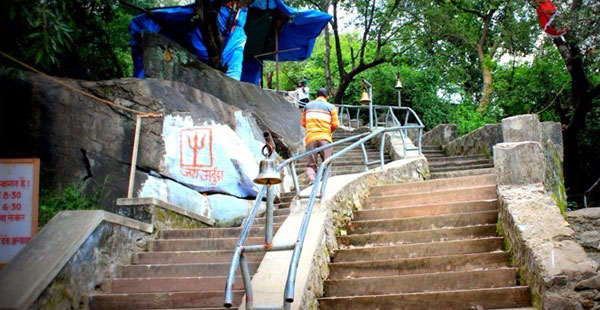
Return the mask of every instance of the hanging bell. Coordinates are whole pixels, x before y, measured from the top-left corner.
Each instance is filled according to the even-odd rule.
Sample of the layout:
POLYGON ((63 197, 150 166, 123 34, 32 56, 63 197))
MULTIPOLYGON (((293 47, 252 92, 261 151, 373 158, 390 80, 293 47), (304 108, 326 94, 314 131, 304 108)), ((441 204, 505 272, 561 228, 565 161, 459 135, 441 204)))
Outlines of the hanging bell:
POLYGON ((371 101, 371 100, 367 91, 365 90, 364 90, 361 95, 359 102, 366 105, 367 103, 368 105, 371 101))
POLYGON ((280 175, 275 168, 275 159, 264 159, 260 161, 259 169, 259 173, 257 177, 252 181, 257 184, 269 185, 278 184, 282 182, 280 175))
POLYGON ((399 75, 398 74, 397 81, 397 82, 394 88, 398 90, 399 90, 403 88, 402 82, 399 75))

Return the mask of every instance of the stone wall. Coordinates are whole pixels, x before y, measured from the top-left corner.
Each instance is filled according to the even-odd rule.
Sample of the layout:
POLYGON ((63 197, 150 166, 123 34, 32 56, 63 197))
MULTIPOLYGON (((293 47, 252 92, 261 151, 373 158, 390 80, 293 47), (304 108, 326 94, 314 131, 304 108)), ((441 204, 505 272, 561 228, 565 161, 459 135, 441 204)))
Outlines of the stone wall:
MULTIPOLYGON (((363 209, 366 200, 370 192, 370 188, 377 185, 423 181, 429 177, 429 170, 426 159, 422 157, 399 160, 386 165, 385 170, 374 170, 366 173, 350 181, 323 202, 323 206, 328 209, 325 232, 313 257, 313 262, 308 279, 309 283, 297 308, 302 310, 317 309, 317 299, 323 295, 323 283, 329 275, 328 266, 330 255, 338 248, 336 235, 344 234, 347 226, 353 216, 354 211, 363 209)), ((328 189, 334 180, 328 182, 328 189)), ((292 305, 296 310, 296 302, 292 305)))
POLYGON ((492 157, 494 145, 503 141, 501 124, 488 124, 480 128, 450 142, 444 145, 443 148, 447 154, 451 156, 466 155, 484 155, 488 157, 492 157))
POLYGON ((116 276, 117 266, 130 264, 133 251, 145 251, 149 234, 123 226, 103 221, 86 240, 29 309, 80 309, 85 307, 84 296, 97 291, 101 292, 101 287, 105 279, 116 276))
POLYGON ((592 259, 593 259, 600 265, 600 208, 587 208, 575 211, 567 212, 567 220, 575 232, 574 240, 580 244, 592 259))
POLYGON ((532 166, 536 166, 538 170, 543 170, 543 184, 562 212, 566 209, 567 200, 562 167, 563 154, 562 145, 562 134, 560 124, 555 122, 539 122, 538 116, 534 114, 522 115, 506 118, 502 120, 502 130, 505 143, 513 143, 532 141, 539 144, 541 147, 542 162, 540 164, 534 163, 529 160, 523 160, 527 164, 522 164, 514 167, 506 171, 514 174, 520 170, 527 169, 532 170, 532 166))
POLYGON ((429 131, 424 134, 422 138, 422 142, 423 146, 442 146, 456 139, 457 137, 457 126, 453 124, 439 124, 429 131))
POLYGON ((549 197, 542 183, 525 185, 499 185, 498 190, 500 205, 499 221, 501 225, 508 251, 511 253, 514 264, 519 267, 520 280, 531 287, 534 306, 547 310, 577 310, 600 309, 600 280, 598 264, 589 257, 580 245, 573 240, 575 233, 561 215, 554 201, 549 197))

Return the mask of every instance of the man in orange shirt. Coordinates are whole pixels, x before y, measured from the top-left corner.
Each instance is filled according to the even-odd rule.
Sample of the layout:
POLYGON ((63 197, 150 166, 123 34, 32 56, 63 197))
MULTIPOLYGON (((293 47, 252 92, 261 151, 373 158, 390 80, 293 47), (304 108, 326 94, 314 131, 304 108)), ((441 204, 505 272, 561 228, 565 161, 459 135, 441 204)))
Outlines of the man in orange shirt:
MULTIPOLYGON (((320 88, 317 93, 317 98, 306 105, 303 111, 302 120, 302 126, 306 128, 305 142, 306 152, 328 144, 332 143, 332 133, 339 125, 339 121, 336 107, 328 102, 329 94, 326 88, 320 88)), ((333 153, 332 147, 308 156, 307 171, 307 177, 309 182, 312 186, 316 176, 318 155, 323 161, 330 157, 333 153)))

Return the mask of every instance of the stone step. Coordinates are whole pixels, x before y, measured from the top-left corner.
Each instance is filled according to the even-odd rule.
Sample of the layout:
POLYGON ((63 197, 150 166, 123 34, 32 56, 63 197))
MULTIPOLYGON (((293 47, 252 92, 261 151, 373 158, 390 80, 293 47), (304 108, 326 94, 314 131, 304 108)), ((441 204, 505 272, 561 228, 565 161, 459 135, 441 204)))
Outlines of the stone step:
MULTIPOLYGON (((149 252, 178 251, 198 251, 209 250, 232 249, 236 248, 238 238, 207 238, 205 239, 170 239, 148 240, 148 246, 149 252)), ((260 244, 264 243, 264 237, 249 237, 246 242, 246 244, 260 244)))
MULTIPOLYGON (((274 225, 283 223, 287 217, 287 215, 279 215, 273 217, 274 225)), ((262 225, 264 226, 266 221, 266 217, 258 217, 260 218, 255 218, 253 226, 254 225, 262 225)))
POLYGON ((503 240, 500 236, 499 237, 486 238, 467 240, 410 244, 391 246, 365 247, 357 248, 341 249, 337 250, 333 259, 336 262, 393 259, 399 259, 423 257, 478 253, 489 252, 503 250, 503 240))
POLYGON ((445 153, 427 153, 423 152, 423 156, 424 156, 429 160, 433 158, 442 158, 446 157, 445 153))
POLYGON ((464 166, 456 165, 455 165, 440 167, 430 167, 430 171, 431 173, 444 172, 453 171, 470 170, 479 169, 494 168, 493 163, 489 163, 485 164, 465 165, 464 166))
POLYGON ((338 243, 345 246, 385 245, 395 245, 416 243, 435 242, 455 240, 463 240, 473 238, 483 238, 496 236, 496 224, 486 224, 488 225, 467 226, 463 227, 422 230, 395 232, 357 234, 346 236, 337 237, 338 243))
POLYGON ((392 208, 370 209, 362 210, 354 212, 354 220, 360 221, 365 220, 374 220, 387 219, 401 217, 410 217, 449 214, 485 211, 493 211, 498 210, 498 199, 491 199, 489 200, 480 200, 452 203, 442 203, 392 208))
POLYGON ((385 196, 368 197, 366 200, 367 209, 397 207, 426 204, 459 202, 463 201, 484 200, 497 198, 496 185, 485 185, 476 187, 453 189, 445 189, 437 191, 422 192, 385 196))
MULTIPOLYGON (((242 228, 240 227, 236 227, 234 228, 211 228, 189 229, 169 229, 160 231, 159 235, 161 239, 185 239, 208 238, 234 238, 240 235, 242 228)), ((264 236, 264 226, 253 225, 250 232, 250 237, 255 237, 264 236)), ((277 210, 276 208, 275 212, 282 211, 289 213, 289 209, 283 209, 277 210)), ((274 225, 274 230, 278 229, 281 225, 274 225)))
MULTIPOLYGON (((155 278, 168 277, 196 277, 219 276, 224 276, 228 273, 230 262, 226 262, 224 263, 211 263, 189 264, 167 264, 145 265, 127 265, 119 266, 117 270, 118 277, 125 278, 140 278, 151 277, 155 278)), ((253 274, 256 270, 260 262, 249 262, 248 265, 253 274)), ((239 275, 239 268, 237 272, 239 275)))
MULTIPOLYGON (((152 278, 118 278, 106 279, 103 288, 106 293, 139 293, 162 292, 202 291, 213 291, 219 288, 225 287, 226 279, 225 275, 220 277, 174 277, 152 278)), ((244 289, 243 282, 241 277, 236 277, 233 289, 238 290, 244 289)))
POLYGON ((340 262, 330 263, 329 268, 330 270, 329 279, 333 280, 338 279, 369 277, 380 277, 400 275, 430 273, 456 271, 476 270, 509 267, 510 265, 509 261, 510 257, 509 253, 502 251, 493 252, 453 255, 435 256, 389 260, 355 261, 347 262, 340 262))
POLYGON ((495 175, 491 174, 483 175, 460 177, 456 178, 440 179, 418 182, 395 184, 375 186, 370 189, 370 197, 396 195, 410 193, 427 192, 443 190, 455 189, 496 184, 496 180, 495 175))
POLYGON ((399 293, 412 293, 430 291, 462 290, 501 287, 510 287, 516 285, 516 268, 500 268, 496 269, 465 271, 461 271, 434 273, 406 275, 347 279, 327 280, 324 285, 325 295, 329 297, 342 296, 352 296, 379 295, 399 293))
POLYGON ((427 157, 430 155, 441 155, 446 156, 446 154, 444 150, 440 149, 428 149, 422 148, 422 150, 423 154, 427 157))
MULTIPOLYGON (((212 263, 227 263, 231 262, 234 247, 229 250, 203 251, 175 251, 153 252, 142 252, 134 253, 132 257, 132 264, 136 265, 163 264, 189 264, 212 263)), ((247 253, 246 257, 249 262, 260 262, 265 254, 263 253, 247 253)))
MULTIPOLYGON (((189 308, 193 307, 200 308, 213 307, 218 308, 223 306, 224 294, 223 290, 216 290, 214 291, 184 292, 167 292, 145 293, 102 294, 95 294, 88 296, 89 308, 92 310, 97 310, 106 309, 110 310, 119 309, 141 309, 164 308, 189 308)), ((242 289, 233 291, 234 298, 237 302, 234 306, 238 307, 245 292, 242 289)))
POLYGON ((518 286, 514 287, 492 288, 466 290, 446 291, 438 291, 414 293, 339 297, 327 297, 318 299, 321 310, 338 309, 352 310, 377 309, 411 310, 415 309, 426 310, 438 310, 440 309, 449 310, 507 308, 529 307, 531 305, 529 287, 523 286, 518 286))
POLYGON ((485 174, 495 174, 495 168, 483 168, 485 169, 480 169, 462 170, 458 171, 440 172, 432 172, 430 176, 431 179, 450 178, 468 176, 480 175, 485 174))
POLYGON ((457 227, 477 225, 493 224, 497 224, 498 215, 498 211, 483 211, 477 212, 427 216, 404 218, 396 218, 380 220, 352 221, 348 226, 348 233, 359 234, 389 232, 412 231, 429 229, 457 227))
POLYGON ((436 169, 434 170, 453 167, 458 168, 454 170, 459 170, 459 168, 466 167, 485 165, 493 165, 493 159, 477 159, 459 160, 459 159, 448 161, 437 162, 431 161, 429 165, 431 169, 436 169))
POLYGON ((425 152, 425 150, 432 151, 438 151, 443 149, 439 146, 427 146, 423 145, 422 148, 425 152))
POLYGON ((434 163, 447 162, 452 162, 458 160, 458 161, 463 160, 484 159, 488 159, 488 158, 482 155, 462 155, 458 156, 444 156, 446 157, 428 159, 428 160, 430 164, 434 163))

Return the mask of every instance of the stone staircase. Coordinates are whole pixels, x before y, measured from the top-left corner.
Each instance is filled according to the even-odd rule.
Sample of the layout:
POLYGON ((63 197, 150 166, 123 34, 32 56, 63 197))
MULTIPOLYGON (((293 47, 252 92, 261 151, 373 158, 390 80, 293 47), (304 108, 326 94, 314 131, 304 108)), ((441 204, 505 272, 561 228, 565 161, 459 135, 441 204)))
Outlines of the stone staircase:
POLYGON ((330 274, 324 286, 325 296, 319 299, 320 309, 393 309, 397 310, 422 309, 509 309, 532 310, 529 288, 518 284, 516 268, 511 267, 508 253, 503 250, 503 239, 496 234, 498 203, 494 175, 483 174, 413 183, 378 186, 372 188, 364 210, 356 211, 354 219, 347 228, 348 235, 338 237, 339 246, 329 266, 330 274))
MULTIPOLYGON (((241 231, 240 227, 234 228, 216 228, 165 230, 160 232, 155 240, 149 240, 148 251, 135 253, 130 265, 119 265, 116 278, 106 279, 102 287, 103 293, 89 295, 87 302, 90 309, 175 309, 180 308, 213 310, 214 309, 223 309, 225 282, 234 249, 241 231)), ((289 214, 289 206, 294 194, 290 193, 282 195, 274 210, 274 233, 289 214)), ((265 217, 257 218, 246 244, 264 244, 265 217)), ((239 270, 234 289, 234 309, 240 304, 244 293, 241 276, 239 270)), ((256 271, 264 255, 263 253, 252 253, 247 256, 252 275, 256 271)))
MULTIPOLYGON (((165 230, 160 232, 155 240, 150 240, 147 252, 134 253, 131 264, 119 266, 115 278, 106 279, 102 287, 103 293, 89 295, 86 301, 90 309, 174 309, 181 308, 204 309, 223 309, 225 281, 231 259, 241 228, 220 228, 165 230)), ((361 148, 352 151, 336 162, 331 175, 364 172, 364 162, 361 148)), ((289 206, 295 193, 283 193, 275 205, 274 220, 274 234, 289 213, 289 206)), ((264 218, 257 218, 246 244, 264 244, 264 218)), ((235 303, 233 309, 240 304, 244 293, 242 280, 239 271, 234 288, 235 303)), ((263 253, 255 253, 247 256, 252 275, 256 271, 264 255, 263 253)), ((366 144, 370 161, 380 157, 375 147, 366 144)), ((335 140, 351 136, 353 134, 339 129, 334 136, 335 140)), ((306 169, 306 159, 297 164, 299 174, 304 173, 306 169)), ((301 189, 307 186, 306 178, 300 177, 301 189)), ((340 149, 351 143, 345 143, 340 149)), ((386 162, 391 160, 386 155, 386 162)))
POLYGON ((493 160, 482 155, 449 156, 447 156, 441 147, 422 146, 423 155, 428 159, 431 175, 431 179, 446 178, 457 177, 471 175, 493 174, 493 160))

